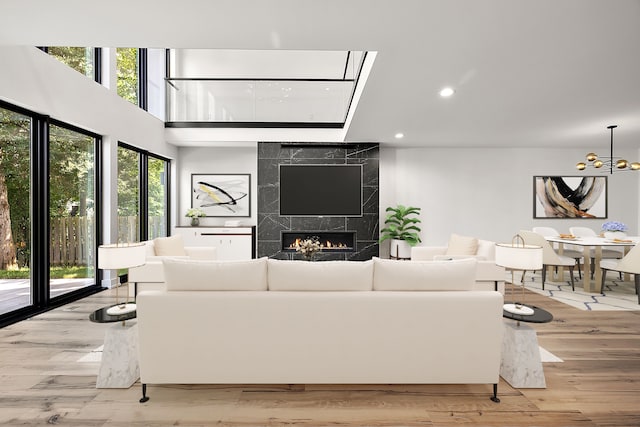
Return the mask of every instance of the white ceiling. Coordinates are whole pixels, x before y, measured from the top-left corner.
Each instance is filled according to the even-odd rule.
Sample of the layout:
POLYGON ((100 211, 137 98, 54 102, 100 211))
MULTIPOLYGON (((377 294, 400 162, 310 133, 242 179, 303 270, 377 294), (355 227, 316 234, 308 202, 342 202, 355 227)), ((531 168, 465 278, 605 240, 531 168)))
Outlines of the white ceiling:
POLYGON ((608 148, 608 124, 616 124, 616 147, 640 147, 640 0, 223 0, 111 0, 107 1, 69 0, 1 0, 0 5, 0 44, 135 47, 313 50, 361 50, 377 52, 376 60, 345 139, 349 141, 374 141, 397 144, 393 134, 404 132, 403 146, 496 146, 608 148), (437 93, 444 85, 452 85, 457 91, 453 98, 441 99, 437 93))

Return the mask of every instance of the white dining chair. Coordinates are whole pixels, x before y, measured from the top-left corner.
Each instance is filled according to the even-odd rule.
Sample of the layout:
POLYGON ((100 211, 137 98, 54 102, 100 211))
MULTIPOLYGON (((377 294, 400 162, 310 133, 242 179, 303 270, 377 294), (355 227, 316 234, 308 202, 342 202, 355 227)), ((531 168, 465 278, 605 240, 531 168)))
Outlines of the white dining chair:
POLYGON ((601 289, 604 289, 606 274, 607 271, 618 271, 620 274, 625 273, 634 274, 635 290, 638 297, 638 304, 640 304, 640 244, 636 244, 621 260, 607 259, 600 260, 600 266, 602 270, 602 276, 601 289))
MULTIPOLYGON (((576 260, 579 276, 580 280, 582 278, 581 273, 581 261, 583 257, 583 249, 574 245, 569 245, 565 244, 563 247, 563 255, 572 258, 576 260)), ((554 228, 550 227, 533 227, 532 231, 541 235, 544 237, 557 237, 561 234, 554 228)), ((554 246, 554 250, 556 249, 554 246)))
POLYGON ((574 270, 576 263, 576 259, 566 256, 557 254, 548 241, 541 235, 532 231, 524 230, 520 230, 518 234, 524 239, 525 244, 532 245, 541 246, 543 250, 542 288, 544 291, 544 286, 546 278, 546 271, 548 266, 567 267, 569 270, 572 290, 575 290, 574 281, 574 270))
MULTIPOLYGON (((597 237, 598 235, 593 229, 586 227, 570 227, 570 231, 574 236, 579 237, 597 237)), ((622 258, 624 254, 622 249, 604 248, 602 250, 602 259, 618 259, 622 258)), ((594 273, 595 269, 595 249, 591 248, 589 255, 591 259, 591 277, 593 278, 594 273)))

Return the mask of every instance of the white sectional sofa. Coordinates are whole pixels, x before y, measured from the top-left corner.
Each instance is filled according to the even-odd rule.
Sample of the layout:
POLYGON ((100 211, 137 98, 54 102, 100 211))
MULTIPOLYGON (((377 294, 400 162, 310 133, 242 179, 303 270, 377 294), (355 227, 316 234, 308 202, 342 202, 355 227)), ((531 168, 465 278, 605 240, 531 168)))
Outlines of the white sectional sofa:
POLYGON ((164 259, 166 290, 140 291, 137 300, 140 377, 143 387, 142 402, 147 401, 147 384, 188 383, 233 384, 352 383, 356 384, 431 383, 493 384, 492 401, 497 399, 503 328, 502 317, 503 296, 497 291, 474 291, 476 259, 415 262, 376 259, 364 262, 340 261, 313 262, 276 260, 263 258, 249 261, 200 261, 176 259, 164 259))

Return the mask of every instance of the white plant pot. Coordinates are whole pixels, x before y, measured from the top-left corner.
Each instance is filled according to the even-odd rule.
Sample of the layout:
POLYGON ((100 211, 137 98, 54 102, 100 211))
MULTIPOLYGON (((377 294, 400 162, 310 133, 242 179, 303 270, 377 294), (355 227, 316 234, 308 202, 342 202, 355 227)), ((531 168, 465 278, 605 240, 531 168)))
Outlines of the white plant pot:
POLYGON ((390 245, 390 255, 392 258, 405 259, 411 259, 411 246, 404 240, 392 239, 390 245))
POLYGON ((619 231, 605 231, 604 233, 604 237, 608 239, 625 239, 627 236, 625 232, 619 231))

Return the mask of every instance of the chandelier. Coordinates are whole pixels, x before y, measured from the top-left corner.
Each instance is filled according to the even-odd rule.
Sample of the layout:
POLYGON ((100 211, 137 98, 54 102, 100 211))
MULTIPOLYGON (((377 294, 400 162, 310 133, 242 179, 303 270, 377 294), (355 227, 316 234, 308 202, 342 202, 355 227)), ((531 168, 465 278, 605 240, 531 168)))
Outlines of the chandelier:
POLYGON ((592 167, 597 169, 604 168, 608 168, 611 175, 614 171, 614 166, 618 171, 631 170, 640 170, 640 162, 630 162, 625 159, 613 156, 613 131, 618 125, 611 125, 607 127, 610 131, 611 136, 610 143, 610 152, 608 157, 600 157, 595 153, 591 152, 586 155, 586 158, 589 163, 579 162, 575 165, 578 170, 584 170, 588 167, 592 167))

